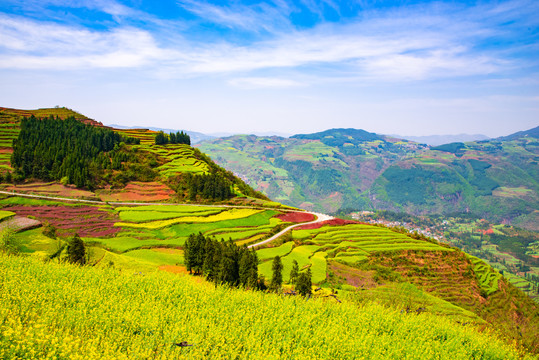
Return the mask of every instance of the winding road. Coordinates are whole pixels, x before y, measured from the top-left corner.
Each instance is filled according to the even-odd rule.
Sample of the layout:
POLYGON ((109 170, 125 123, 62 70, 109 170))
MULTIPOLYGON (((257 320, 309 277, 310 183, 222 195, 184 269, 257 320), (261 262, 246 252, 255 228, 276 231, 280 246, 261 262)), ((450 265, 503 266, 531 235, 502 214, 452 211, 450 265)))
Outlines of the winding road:
MULTIPOLYGON (((212 207, 244 208, 254 208, 251 206, 225 205, 186 204, 176 203, 148 203, 126 202, 108 202, 97 200, 90 200, 66 198, 62 197, 57 197, 42 195, 26 194, 0 190, 0 194, 4 194, 8 195, 49 200, 63 201, 84 203, 102 205, 116 205, 121 206, 130 205, 134 206, 155 205, 168 205, 189 206, 212 207)), ((249 248, 253 248, 274 241, 287 232, 293 229, 293 228, 305 225, 317 223, 333 219, 331 216, 319 213, 304 211, 315 216, 316 220, 310 222, 294 224, 287 227, 278 233, 267 239, 257 243, 248 246, 249 248)), ((273 208, 255 207, 259 209, 284 211, 289 212, 295 210, 279 209, 273 208)))

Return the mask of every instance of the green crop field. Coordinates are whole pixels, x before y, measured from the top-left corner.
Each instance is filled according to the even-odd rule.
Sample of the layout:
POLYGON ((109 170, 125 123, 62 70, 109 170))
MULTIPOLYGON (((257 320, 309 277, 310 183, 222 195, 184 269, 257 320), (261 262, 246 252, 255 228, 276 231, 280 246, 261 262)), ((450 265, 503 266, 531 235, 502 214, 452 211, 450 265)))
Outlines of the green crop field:
POLYGON ((89 237, 84 240, 99 245, 115 252, 123 252, 143 247, 181 247, 190 234, 201 232, 207 236, 212 236, 218 239, 231 239, 236 242, 247 243, 254 241, 262 236, 266 236, 282 221, 272 217, 280 213, 278 211, 266 210, 202 207, 187 206, 186 208, 195 208, 195 213, 175 212, 175 210, 185 210, 183 206, 141 206, 139 211, 131 207, 119 207, 120 215, 124 212, 135 212, 137 221, 132 223, 120 222, 114 224, 123 230, 113 237, 89 237), (144 214, 148 214, 149 218, 156 217, 155 207, 164 210, 159 214, 175 214, 171 220, 152 220, 145 223, 144 214), (213 215, 204 211, 220 211, 213 215))
POLYGON ((278 247, 268 248, 262 249, 257 251, 258 259, 261 261, 269 260, 275 258, 273 257, 278 256, 282 257, 286 255, 291 251, 294 244, 291 242, 286 242, 278 247))

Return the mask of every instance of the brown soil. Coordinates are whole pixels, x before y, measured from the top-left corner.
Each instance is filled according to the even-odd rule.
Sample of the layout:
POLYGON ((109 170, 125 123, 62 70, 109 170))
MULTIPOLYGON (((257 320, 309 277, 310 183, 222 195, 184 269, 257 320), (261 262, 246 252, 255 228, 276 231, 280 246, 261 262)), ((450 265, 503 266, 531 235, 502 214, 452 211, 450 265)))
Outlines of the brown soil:
POLYGON ((12 218, 7 220, 0 223, 0 230, 7 228, 9 228, 15 231, 21 231, 30 229, 35 228, 41 226, 41 222, 40 221, 20 216, 15 216, 12 218))
POLYGON ((151 202, 168 200, 172 196, 174 195, 174 191, 169 188, 165 185, 157 182, 149 182, 145 183, 139 182, 133 182, 126 185, 124 189, 103 191, 99 192, 100 198, 104 201, 134 201, 151 202))

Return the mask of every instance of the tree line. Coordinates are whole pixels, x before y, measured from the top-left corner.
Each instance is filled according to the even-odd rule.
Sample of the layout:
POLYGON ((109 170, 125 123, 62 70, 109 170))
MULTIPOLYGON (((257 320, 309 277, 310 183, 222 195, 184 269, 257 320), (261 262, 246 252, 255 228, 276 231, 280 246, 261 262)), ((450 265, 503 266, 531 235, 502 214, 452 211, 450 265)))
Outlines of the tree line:
POLYGON ((159 131, 155 136, 155 145, 176 144, 182 144, 191 145, 191 141, 190 136, 182 131, 176 133, 172 132, 166 135, 163 131, 159 131))
POLYGON ((265 289, 264 280, 258 278, 258 258, 255 251, 246 247, 239 247, 231 241, 219 241, 209 237, 205 237, 202 233, 191 234, 186 241, 184 247, 184 262, 187 270, 191 273, 205 276, 207 280, 211 281, 217 284, 227 284, 231 286, 240 286, 252 289, 265 289))
MULTIPOLYGON (((263 290, 267 288, 264 277, 258 275, 258 265, 259 261, 255 250, 238 246, 231 241, 219 241, 210 237, 206 237, 201 233, 190 235, 184 245, 184 261, 187 271, 195 275, 203 275, 208 280, 218 284, 225 284, 236 287, 241 286, 245 288, 263 290)), ((290 275, 290 283, 294 285, 297 292, 303 296, 311 295, 312 279, 311 268, 300 273, 298 263, 294 260, 290 275)), ((280 292, 283 281, 283 265, 280 257, 276 256, 272 263, 272 278, 269 285, 270 291, 280 292)))
POLYGON ((133 144, 140 143, 139 139, 124 137, 110 129, 86 125, 72 117, 63 120, 57 117, 38 119, 33 116, 21 119, 21 128, 18 138, 13 140, 13 153, 11 159, 11 163, 15 171, 14 181, 19 181, 28 178, 40 179, 45 181, 65 179, 66 183, 91 189, 95 188, 97 173, 101 170, 113 167, 110 153, 123 142, 133 144))

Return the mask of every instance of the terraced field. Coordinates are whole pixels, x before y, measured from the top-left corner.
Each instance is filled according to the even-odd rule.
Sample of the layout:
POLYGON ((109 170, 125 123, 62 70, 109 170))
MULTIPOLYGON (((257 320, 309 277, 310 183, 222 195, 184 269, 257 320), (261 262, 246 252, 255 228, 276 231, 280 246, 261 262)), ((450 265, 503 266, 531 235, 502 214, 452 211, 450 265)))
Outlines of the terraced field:
POLYGON ((149 145, 154 144, 155 140, 155 135, 157 132, 151 130, 145 129, 125 129, 127 130, 114 129, 114 131, 124 136, 136 138, 141 140, 140 141, 141 145, 149 145))
POLYGON ((7 206, 2 210, 14 212, 19 216, 27 217, 30 216, 34 217, 43 222, 49 223, 53 225, 57 228, 60 235, 70 236, 76 233, 82 237, 100 237, 111 236, 121 231, 113 226, 117 219, 114 214, 98 207, 92 206, 23 206, 7 206))
POLYGON ((482 291, 485 296, 489 296, 490 295, 499 289, 498 282, 503 276, 482 260, 478 258, 473 256, 469 256, 470 261, 473 265, 473 270, 477 277, 482 291))
POLYGON ((12 170, 10 160, 12 152, 12 144, 13 140, 17 138, 20 131, 20 123, 19 119, 14 117, 10 114, 6 113, 0 108, 0 172, 12 170))
POLYGON ((354 223, 338 226, 327 225, 312 229, 319 224, 301 226, 293 230, 291 235, 296 244, 302 244, 294 247, 286 243, 278 247, 259 250, 261 263, 258 270, 267 278, 272 276, 271 259, 277 255, 282 257, 283 267, 283 281, 289 281, 290 270, 292 269, 292 263, 295 259, 301 269, 311 267, 314 283, 321 283, 325 281, 327 274, 327 263, 328 259, 346 264, 353 265, 357 264, 368 259, 370 255, 380 252, 398 252, 408 250, 431 252, 451 252, 452 249, 438 244, 412 238, 404 234, 394 232, 386 228, 354 223))
POLYGON ((84 198, 97 199, 93 192, 76 188, 72 186, 65 186, 57 182, 35 182, 27 184, 19 184, 11 185, 6 188, 7 191, 12 191, 16 193, 35 194, 57 197, 84 198))
POLYGON ((96 193, 102 201, 133 202, 133 201, 140 202, 156 202, 169 200, 174 194, 174 191, 162 183, 156 182, 143 182, 131 181, 123 189, 111 190, 113 189, 97 190, 96 193))
POLYGON ((209 172, 209 167, 205 162, 195 158, 194 150, 190 146, 182 144, 170 144, 153 147, 147 147, 145 150, 152 152, 167 160, 167 163, 157 168, 161 174, 168 177, 187 172, 195 174, 201 174, 209 172))
POLYGON ((115 209, 120 220, 115 223, 114 227, 118 232, 116 236, 111 238, 95 237, 88 237, 88 241, 98 244, 114 252, 124 252, 139 248, 158 247, 181 247, 190 234, 200 232, 207 236, 218 238, 231 239, 239 244, 251 243, 269 235, 282 221, 274 217, 279 211, 248 209, 242 209, 218 207, 183 206, 165 205, 147 205, 149 206, 119 207, 115 209))

